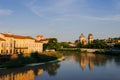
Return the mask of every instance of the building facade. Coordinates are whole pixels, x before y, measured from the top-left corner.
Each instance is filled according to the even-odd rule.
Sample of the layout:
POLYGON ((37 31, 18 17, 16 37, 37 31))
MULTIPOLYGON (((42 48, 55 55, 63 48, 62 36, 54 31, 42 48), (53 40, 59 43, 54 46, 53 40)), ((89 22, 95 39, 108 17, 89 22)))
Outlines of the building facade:
POLYGON ((89 33, 91 34, 88 34, 88 40, 86 39, 83 33, 81 33, 80 37, 79 35, 79 40, 77 40, 75 41, 75 45, 79 44, 80 43, 81 43, 85 45, 90 44, 94 41, 93 34, 89 33))
POLYGON ((19 53, 17 54, 22 53, 29 53, 37 51, 38 52, 42 52, 43 50, 43 37, 41 36, 40 35, 35 38, 33 38, 30 36, 15 35, 10 33, 0 33, 0 54, 10 54, 19 53))
POLYGON ((90 33, 88 36, 88 42, 90 45, 93 41, 93 34, 90 33))
POLYGON ((84 44, 85 46, 87 44, 87 40, 86 40, 84 35, 82 34, 84 33, 82 33, 79 38, 79 42, 84 44))

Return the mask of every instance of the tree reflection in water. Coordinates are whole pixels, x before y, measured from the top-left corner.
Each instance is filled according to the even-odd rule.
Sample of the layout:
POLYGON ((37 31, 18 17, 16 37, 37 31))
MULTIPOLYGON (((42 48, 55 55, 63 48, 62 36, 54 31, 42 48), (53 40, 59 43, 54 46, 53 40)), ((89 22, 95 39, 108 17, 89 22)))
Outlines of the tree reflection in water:
MULTIPOLYGON (((0 80, 36 80, 34 79, 38 76, 40 76, 44 73, 42 72, 47 72, 50 76, 54 76, 58 73, 56 72, 60 70, 57 70, 60 68, 60 64, 63 62, 60 63, 56 62, 57 63, 52 63, 38 66, 30 67, 25 67, 21 68, 13 69, 0 70, 0 80)), ((109 62, 113 62, 118 66, 120 66, 120 58, 118 57, 109 56, 101 55, 97 55, 90 53, 64 53, 64 56, 68 57, 66 59, 66 61, 72 60, 76 62, 77 62, 77 65, 78 63, 80 67, 83 71, 88 68, 89 68, 90 71, 93 71, 95 66, 107 66, 105 65, 109 62)))
POLYGON ((92 53, 68 53, 66 54, 64 53, 65 56, 69 56, 70 59, 76 61, 78 63, 79 63, 81 69, 83 70, 88 66, 90 71, 94 70, 94 66, 105 66, 108 61, 114 60, 117 65, 120 65, 120 58, 111 56, 100 55, 96 55, 92 53))
POLYGON ((34 80, 36 76, 41 76, 42 75, 44 71, 48 72, 49 75, 53 76, 57 74, 57 71, 56 70, 61 66, 57 63, 51 63, 53 64, 48 64, 39 66, 31 67, 26 67, 18 69, 14 69, 2 70, 0 71, 1 75, 0 76, 0 80, 34 80))
POLYGON ((60 64, 56 63, 50 65, 49 64, 45 66, 44 65, 44 69, 47 73, 48 72, 49 75, 51 76, 55 76, 57 74, 57 70, 60 66, 60 64), (48 65, 49 65, 49 66, 48 67, 48 65))

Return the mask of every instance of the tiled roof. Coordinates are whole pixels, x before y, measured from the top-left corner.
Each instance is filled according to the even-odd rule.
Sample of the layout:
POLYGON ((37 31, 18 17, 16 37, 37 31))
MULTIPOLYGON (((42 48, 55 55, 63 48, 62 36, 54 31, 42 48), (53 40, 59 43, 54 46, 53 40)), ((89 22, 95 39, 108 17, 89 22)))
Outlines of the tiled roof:
POLYGON ((46 39, 42 39, 39 41, 47 41, 51 38, 44 38, 46 39))
POLYGON ((42 35, 38 35, 35 37, 44 37, 42 35))
POLYGON ((0 41, 5 41, 5 39, 1 38, 0 37, 0 41))
POLYGON ((44 38, 46 39, 36 40, 34 41, 38 43, 43 43, 43 41, 47 41, 51 38, 44 38))
POLYGON ((34 41, 37 43, 43 43, 43 42, 39 40, 40 41, 36 40, 34 41))
POLYGON ((0 33, 2 34, 6 37, 13 37, 13 35, 11 34, 0 33))
POLYGON ((6 37, 12 37, 16 39, 35 39, 29 36, 25 36, 17 35, 9 34, 5 33, 7 34, 1 33, 6 37))

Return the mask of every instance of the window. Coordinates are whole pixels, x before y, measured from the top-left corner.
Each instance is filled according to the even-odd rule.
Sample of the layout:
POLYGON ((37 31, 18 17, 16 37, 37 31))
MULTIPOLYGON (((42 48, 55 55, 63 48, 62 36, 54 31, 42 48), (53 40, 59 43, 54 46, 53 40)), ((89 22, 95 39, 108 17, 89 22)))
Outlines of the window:
POLYGON ((12 53, 12 49, 11 48, 10 53, 12 53))
POLYGON ((1 53, 3 53, 3 50, 1 50, 1 53))
POLYGON ((10 43, 10 47, 12 48, 12 43, 10 43))
POLYGON ((8 53, 8 50, 6 50, 6 53, 8 53))
POLYGON ((3 47, 3 43, 2 42, 1 47, 3 47))

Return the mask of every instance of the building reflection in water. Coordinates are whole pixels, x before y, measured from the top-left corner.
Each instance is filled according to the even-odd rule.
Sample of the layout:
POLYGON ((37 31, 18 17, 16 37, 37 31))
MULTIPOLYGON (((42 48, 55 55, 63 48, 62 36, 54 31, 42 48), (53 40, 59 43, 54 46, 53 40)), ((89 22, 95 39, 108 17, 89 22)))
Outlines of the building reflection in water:
POLYGON ((82 70, 84 70, 88 64, 89 70, 91 70, 91 72, 94 68, 94 61, 95 55, 91 54, 81 54, 80 56, 79 63, 82 70))
MULTIPOLYGON (((27 80, 25 79, 30 80, 34 80, 34 79, 36 75, 35 75, 33 70, 28 70, 27 72, 14 74, 15 73, 8 74, 1 77, 0 76, 0 80, 27 80)), ((40 76, 43 72, 42 68, 39 73, 40 76)))
POLYGON ((87 53, 89 54, 83 53, 79 54, 72 54, 71 59, 74 60, 79 63, 81 69, 83 70, 87 67, 89 67, 89 70, 91 71, 95 70, 94 69, 95 64, 97 66, 104 65, 106 62, 107 61, 105 56, 100 55, 96 55, 92 53, 87 53))
POLYGON ((61 66, 57 63, 51 63, 53 64, 48 64, 35 67, 29 68, 24 69, 26 68, 20 68, 19 70, 17 69, 18 70, 6 71, 8 70, 4 71, 3 72, 2 74, 1 72, 0 79, 1 80, 35 80, 36 75, 37 76, 41 76, 42 75, 44 71, 48 72, 49 75, 53 76, 57 74, 56 70, 57 72, 57 69, 61 66))

